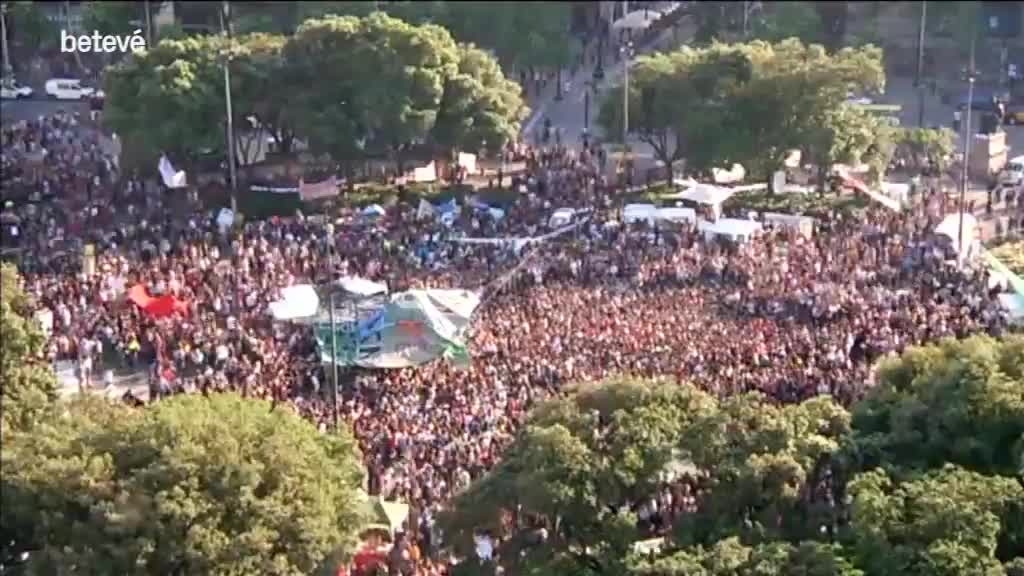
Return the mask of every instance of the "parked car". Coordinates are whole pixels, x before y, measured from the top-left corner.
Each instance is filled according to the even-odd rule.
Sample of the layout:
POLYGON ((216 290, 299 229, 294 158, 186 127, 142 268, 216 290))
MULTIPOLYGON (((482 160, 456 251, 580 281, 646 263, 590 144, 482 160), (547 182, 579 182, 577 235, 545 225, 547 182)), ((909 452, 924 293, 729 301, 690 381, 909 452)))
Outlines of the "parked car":
POLYGON ((1000 173, 998 179, 999 184, 1015 186, 1018 186, 1024 183, 1024 156, 1019 156, 1011 159, 1000 173))
POLYGON ((101 98, 104 96, 102 91, 85 85, 79 79, 61 78, 54 78, 46 81, 45 87, 45 91, 48 97, 59 100, 80 100, 94 96, 101 98))
POLYGON ((5 99, 26 99, 31 97, 33 93, 33 88, 19 84, 13 77, 8 77, 0 81, 0 98, 5 99))

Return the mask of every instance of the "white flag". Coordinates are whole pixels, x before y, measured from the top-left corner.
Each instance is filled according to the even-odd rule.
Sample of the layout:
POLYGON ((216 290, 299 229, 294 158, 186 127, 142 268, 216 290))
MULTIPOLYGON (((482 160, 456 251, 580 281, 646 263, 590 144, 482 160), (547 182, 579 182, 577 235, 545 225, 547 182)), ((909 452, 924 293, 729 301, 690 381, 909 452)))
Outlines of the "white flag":
POLYGON ((433 216, 435 211, 433 206, 426 200, 421 198, 417 211, 417 218, 422 219, 433 216))
POLYGON ((183 171, 176 171, 166 156, 161 156, 158 166, 159 171, 163 182, 166 187, 174 189, 178 188, 182 188, 186 186, 186 173, 183 171))

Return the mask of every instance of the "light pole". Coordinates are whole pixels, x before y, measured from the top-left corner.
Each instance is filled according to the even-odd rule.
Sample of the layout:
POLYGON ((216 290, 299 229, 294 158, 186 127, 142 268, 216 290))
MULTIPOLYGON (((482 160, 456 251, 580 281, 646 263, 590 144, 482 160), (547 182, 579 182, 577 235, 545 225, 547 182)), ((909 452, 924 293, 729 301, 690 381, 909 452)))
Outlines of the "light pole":
POLYGON ((922 0, 920 18, 919 28, 917 61, 915 79, 915 83, 918 90, 918 124, 920 128, 924 128, 925 90, 922 80, 923 74, 925 35, 927 12, 927 2, 922 0))
POLYGON ((634 54, 634 48, 632 40, 628 40, 622 48, 624 73, 623 94, 623 128, 622 139, 624 150, 628 145, 629 117, 629 67, 631 59, 634 54))
POLYGON ((152 49, 153 48, 152 29, 152 20, 149 0, 145 0, 144 2, 145 20, 146 18, 145 26, 147 42, 147 48, 152 49))
POLYGON ((2 40, 2 44, 3 60, 3 75, 10 74, 12 70, 10 60, 7 35, 6 22, 7 4, 0 4, 0 40, 2 40))
POLYGON ((235 142, 233 122, 232 101, 230 81, 230 43, 231 37, 230 14, 230 6, 228 0, 224 0, 222 5, 221 20, 222 30, 229 42, 223 65, 224 85, 226 109, 227 142, 231 196, 231 208, 233 213, 237 214, 237 182, 235 152, 235 142))
POLYGON ((335 315, 335 292, 333 283, 330 288, 329 301, 329 317, 331 333, 331 372, 332 394, 332 424, 336 433, 339 425, 338 402, 338 385, 337 330, 335 315))
POLYGON ((958 228, 958 261, 962 261, 962 256, 964 251, 963 240, 963 231, 966 194, 969 180, 968 175, 970 155, 970 147, 973 131, 971 116, 973 105, 973 99, 975 79, 975 43, 977 32, 973 30, 971 44, 969 68, 967 72, 968 88, 967 109, 965 117, 965 134, 963 146, 963 164, 961 172, 960 202, 958 228))

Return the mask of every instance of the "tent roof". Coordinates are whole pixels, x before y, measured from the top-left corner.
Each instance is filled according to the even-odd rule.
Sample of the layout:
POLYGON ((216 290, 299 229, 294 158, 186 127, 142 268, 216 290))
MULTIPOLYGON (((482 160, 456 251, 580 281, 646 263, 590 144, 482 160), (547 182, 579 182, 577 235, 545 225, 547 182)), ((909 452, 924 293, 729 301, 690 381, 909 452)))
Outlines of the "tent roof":
MULTIPOLYGON (((717 205, 722 203, 736 193, 734 189, 707 184, 699 183, 695 183, 687 188, 664 198, 674 200, 683 200, 705 205, 717 205)), ((687 181, 682 181, 678 184, 688 185, 687 181)))
POLYGON ((662 16, 661 12, 651 9, 644 10, 636 10, 613 22, 612 27, 613 30, 642 30, 647 28, 662 16))
MULTIPOLYGON (((947 215, 934 229, 934 233, 938 235, 943 235, 950 239, 957 250, 957 252, 961 252, 959 241, 959 231, 961 215, 959 213, 947 215)), ((977 236, 977 219, 971 214, 964 213, 962 216, 963 220, 963 226, 964 242, 968 247, 977 236)))
POLYGON ((365 278, 353 276, 348 276, 340 278, 337 284, 345 291, 355 295, 367 297, 388 293, 388 288, 386 284, 382 283, 374 282, 365 278))

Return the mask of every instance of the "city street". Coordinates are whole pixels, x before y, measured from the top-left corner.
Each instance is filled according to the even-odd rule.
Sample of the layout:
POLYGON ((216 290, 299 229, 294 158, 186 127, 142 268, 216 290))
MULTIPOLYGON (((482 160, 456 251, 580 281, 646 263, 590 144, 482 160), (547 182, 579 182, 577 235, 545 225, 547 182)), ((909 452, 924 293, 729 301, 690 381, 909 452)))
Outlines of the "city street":
POLYGON ((88 114, 89 108, 88 103, 83 101, 56 101, 39 98, 24 100, 0 100, 0 124, 5 126, 24 120, 34 120, 44 115, 49 115, 61 110, 66 111, 77 111, 84 115, 88 114))

